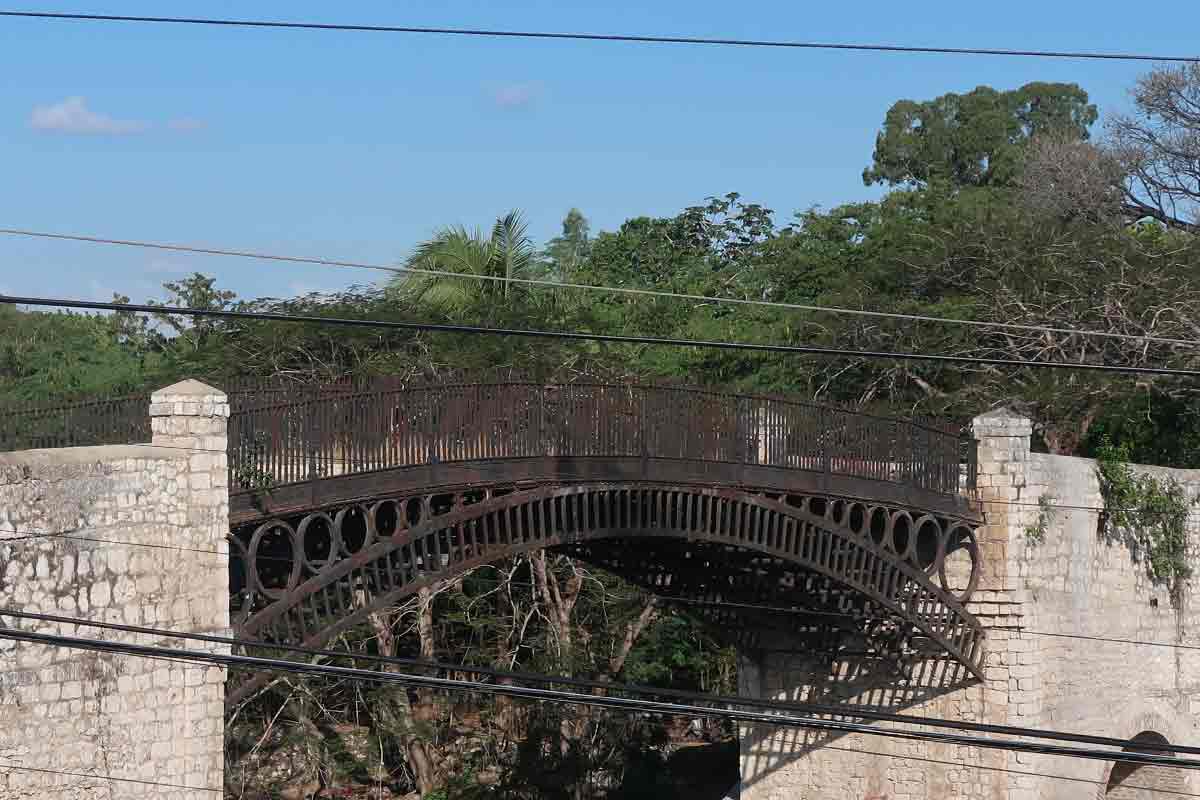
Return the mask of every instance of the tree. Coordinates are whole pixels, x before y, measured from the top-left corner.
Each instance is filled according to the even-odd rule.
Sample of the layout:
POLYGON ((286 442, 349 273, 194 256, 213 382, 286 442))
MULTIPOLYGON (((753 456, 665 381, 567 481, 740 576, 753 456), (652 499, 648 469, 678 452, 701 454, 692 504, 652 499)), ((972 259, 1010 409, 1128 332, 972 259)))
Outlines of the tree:
MULTIPOLYGON (((516 211, 497 219, 489 235, 459 227, 446 228, 418 247, 405 265, 415 271, 393 281, 385 292, 398 310, 428 322, 431 312, 454 321, 490 327, 549 328, 577 327, 579 309, 586 301, 579 292, 510 282, 504 279, 548 279, 547 266, 528 234, 527 225, 516 211), (475 277, 454 278, 449 272, 475 277)), ((429 338, 429 355, 438 365, 449 365, 454 369, 484 368, 529 375, 559 368, 570 361, 574 369, 591 369, 579 359, 592 357, 596 349, 565 342, 524 338, 443 334, 429 338)))
MULTIPOLYGON (((148 350, 145 331, 119 314, 111 315, 23 311, 11 305, 0 305, 0 403, 52 403, 124 394, 142 388, 157 368, 157 358, 148 350)), ((117 296, 116 301, 128 300, 117 296)))
POLYGON ((1136 113, 1114 117, 1108 126, 1110 152, 1126 169, 1125 195, 1127 211, 1132 215, 1152 218, 1164 224, 1192 232, 1200 232, 1200 63, 1183 66, 1159 68, 1142 77, 1133 90, 1136 113))
MULTIPOLYGON (((214 357, 209 374, 233 377, 269 376, 296 381, 325 381, 382 374, 398 378, 427 370, 432 359, 427 336, 415 331, 288 323, 264 320, 239 319, 228 322, 222 329, 222 337, 209 345, 214 357)), ((309 295, 283 299, 264 298, 239 304, 238 310, 315 317, 359 318, 398 322, 413 321, 413 317, 386 292, 374 287, 352 286, 341 292, 309 295)))
POLYGON ((574 273, 587 257, 590 249, 589 228, 588 221, 578 209, 572 208, 563 220, 561 235, 550 240, 547 244, 544 253, 550 275, 563 280, 574 273))
POLYGON ((488 237, 477 230, 472 232, 460 226, 443 229, 430 240, 421 244, 404 265, 410 269, 463 274, 476 279, 461 279, 415 272, 397 279, 392 286, 404 302, 433 309, 447 316, 460 317, 477 311, 495 319, 491 312, 497 310, 519 291, 502 279, 531 277, 537 268, 536 250, 528 234, 528 226, 517 210, 497 219, 488 237))
POLYGON ((1067 220, 1078 217, 1100 225, 1121 220, 1126 213, 1126 195, 1122 188, 1125 177, 1125 168, 1109 150, 1095 144, 1055 133, 1046 133, 1030 141, 1016 181, 1020 196, 1026 206, 1038 214, 1047 218, 1067 220))
MULTIPOLYGON (((879 310, 1030 327, 1023 330, 865 320, 829 322, 840 344, 860 349, 940 353, 1001 359, 1197 368, 1197 351, 1136 338, 1146 336, 1193 340, 1200 329, 1200 295, 1193 278, 1200 256, 1200 246, 1149 230, 1136 233, 1079 219, 1069 223, 1039 218, 989 191, 946 193, 927 190, 889 195, 865 231, 844 246, 872 266, 856 275, 857 293, 879 310), (1073 329, 1102 331, 1116 336, 1102 337, 1071 333, 1073 329)), ((1065 454, 1086 454, 1091 427, 1140 405, 1144 414, 1148 406, 1195 401, 1195 386, 1165 377, 1139 377, 1021 368, 894 363, 844 369, 837 377, 843 391, 857 390, 857 402, 873 397, 885 399, 896 412, 918 406, 932 412, 967 417, 999 401, 1024 406, 1037 420, 1046 448, 1065 454)), ((1176 466, 1197 461, 1200 453, 1176 449, 1171 456, 1176 466)), ((827 296, 826 303, 846 305, 850 299, 827 296)), ((1181 434, 1180 443, 1194 440, 1181 434)))
POLYGON ((1106 125, 1106 136, 1095 145, 1052 135, 1040 135, 1030 147, 1018 181, 1026 204, 1040 213, 1050 213, 1062 219, 1077 216, 1120 224, 1131 224, 1148 219, 1186 233, 1200 232, 1200 65, 1159 68, 1140 78, 1133 90, 1134 112, 1113 117, 1106 125))
MULTIPOLYGON (((163 286, 169 294, 167 302, 149 301, 148 304, 166 309, 173 308, 183 308, 213 310, 229 310, 236 299, 236 292, 216 288, 216 279, 197 272, 182 280, 165 282, 163 286)), ((200 350, 211 336, 221 328, 221 322, 215 318, 182 316, 164 312, 155 314, 156 318, 174 332, 175 345, 177 349, 184 349, 194 352, 200 350)))
POLYGON ((1022 148, 1032 138, 1051 131, 1078 140, 1088 139, 1088 130, 1098 117, 1096 107, 1088 103, 1088 94, 1076 84, 1033 82, 1013 91, 1000 91, 983 85, 965 94, 948 93, 925 103, 901 99, 886 113, 883 128, 877 136, 872 166, 863 171, 864 184, 921 185, 942 181, 954 186, 1009 185, 1017 172, 1022 148))

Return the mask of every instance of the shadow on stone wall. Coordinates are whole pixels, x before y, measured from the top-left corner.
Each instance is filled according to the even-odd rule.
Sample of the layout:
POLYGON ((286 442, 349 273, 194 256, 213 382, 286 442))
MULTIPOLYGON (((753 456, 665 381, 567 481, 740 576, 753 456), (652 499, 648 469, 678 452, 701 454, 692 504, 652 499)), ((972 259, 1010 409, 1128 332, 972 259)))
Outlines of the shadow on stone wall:
MULTIPOLYGON (((767 650, 742 656, 739 663, 742 694, 778 700, 843 707, 848 715, 837 720, 869 723, 882 728, 894 727, 893 723, 872 721, 852 717, 856 710, 904 713, 957 691, 978 685, 978 681, 963 665, 948 657, 929 657, 912 665, 911 676, 906 678, 893 663, 858 656, 819 661, 810 653, 767 650)), ((849 734, 753 723, 740 728, 741 774, 743 797, 759 783, 780 770, 795 765, 811 753, 829 745, 849 734)), ((917 715, 946 716, 942 713, 911 711, 917 715)), ((813 716, 799 712, 795 716, 813 716)))

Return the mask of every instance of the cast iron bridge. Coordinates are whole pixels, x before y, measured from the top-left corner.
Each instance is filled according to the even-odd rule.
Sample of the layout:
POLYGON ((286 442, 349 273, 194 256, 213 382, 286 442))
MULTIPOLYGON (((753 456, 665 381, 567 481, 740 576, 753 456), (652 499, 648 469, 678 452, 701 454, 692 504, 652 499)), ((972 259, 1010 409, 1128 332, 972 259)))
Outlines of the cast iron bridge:
POLYGON ((980 678, 982 627, 965 608, 983 568, 974 532, 981 520, 967 496, 974 485, 975 443, 954 428, 926 420, 892 419, 784 398, 653 386, 503 382, 408 387, 383 381, 360 387, 278 388, 231 392, 230 435, 232 607, 238 637, 319 647, 354 625, 424 588, 491 561, 546 548, 584 560, 663 597, 683 601, 741 646, 758 646, 779 633, 832 656, 849 647, 897 663, 931 657, 953 660, 980 678))

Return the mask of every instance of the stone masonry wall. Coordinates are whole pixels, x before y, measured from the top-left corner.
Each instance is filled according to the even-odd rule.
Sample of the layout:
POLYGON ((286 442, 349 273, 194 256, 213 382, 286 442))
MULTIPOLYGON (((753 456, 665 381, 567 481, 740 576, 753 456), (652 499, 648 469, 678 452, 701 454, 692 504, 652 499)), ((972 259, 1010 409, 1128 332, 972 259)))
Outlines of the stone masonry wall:
MULTIPOLYGON (((854 661, 817 665, 805 654, 788 652, 786 645, 740 656, 740 691, 743 695, 866 706, 901 713, 1128 738, 1152 732, 1174 743, 1199 744, 1194 714, 1200 710, 1200 651, 1067 638, 1048 633, 1200 645, 1191 585, 1180 608, 1173 607, 1167 589, 1150 584, 1145 569, 1122 544, 1107 544, 1097 533, 1097 508, 1103 506, 1093 461, 1030 453, 1031 422, 1001 409, 975 419, 974 430, 979 443, 979 499, 987 523, 977 532, 985 571, 969 607, 988 630, 983 683, 943 678, 943 668, 931 663, 906 683, 891 674, 872 674, 854 661), (1025 530, 1039 520, 1039 498, 1046 494, 1056 506, 1080 506, 1047 514, 1045 541, 1034 545, 1025 530)), ((876 800, 929 799, 1048 800, 1105 796, 1113 762, 1052 757, 859 735, 830 738, 764 726, 742 728, 742 797, 746 800, 876 800)), ((1173 791, 1200 791, 1200 781, 1178 770, 1140 770, 1115 775, 1113 797, 1139 797, 1143 786, 1170 786, 1173 791)), ((1137 467, 1179 480, 1193 497, 1200 491, 1200 472, 1137 467)), ((1193 540, 1197 538, 1195 514, 1191 519, 1193 540)))
MULTIPOLYGON (((0 454, 0 608, 192 632, 229 633, 225 534, 229 526, 225 450, 226 400, 217 391, 190 380, 153 395, 154 444, 59 449, 0 454)), ((103 654, 0 639, 0 796, 7 798, 163 798, 174 800, 215 797, 222 787, 224 670, 114 654, 103 654)), ((193 641, 163 640, 98 629, 0 617, 0 626, 146 644, 199 648, 193 641)))
MULTIPOLYGON (((1024 624, 1038 633, 1037 659, 1027 680, 1041 693, 1037 724, 1049 728, 1127 738, 1153 732, 1170 743, 1200 745, 1196 714, 1200 711, 1200 650, 1109 641, 1104 639, 1200 646, 1200 617, 1197 613, 1194 580, 1184 587, 1181 603, 1173 603, 1168 587, 1151 582, 1145 565, 1124 544, 1106 541, 1099 531, 1098 508, 1103 507, 1094 460, 1034 453, 1027 473, 1029 506, 1025 507, 1025 526, 1045 525, 1045 538, 1039 543, 1022 533, 1019 562, 1020 573, 1029 598, 1024 624), (1052 508, 1045 513, 1034 504, 1044 495, 1052 508), (1043 634, 1096 637, 1088 640, 1043 634)), ((1107 782, 1111 765, 1040 757, 1039 765, 1047 771, 1107 782)), ((1137 471, 1180 482, 1192 499, 1200 493, 1200 471, 1137 467, 1137 471)), ((1173 772, 1183 791, 1200 791, 1200 781, 1192 773, 1159 770, 1160 776, 1173 772)), ((1188 516, 1193 552, 1200 532, 1195 512, 1188 516)), ((1124 784, 1145 784, 1153 775, 1139 769, 1124 784)), ((1068 791, 1049 787, 1043 798, 1067 798, 1068 791)))

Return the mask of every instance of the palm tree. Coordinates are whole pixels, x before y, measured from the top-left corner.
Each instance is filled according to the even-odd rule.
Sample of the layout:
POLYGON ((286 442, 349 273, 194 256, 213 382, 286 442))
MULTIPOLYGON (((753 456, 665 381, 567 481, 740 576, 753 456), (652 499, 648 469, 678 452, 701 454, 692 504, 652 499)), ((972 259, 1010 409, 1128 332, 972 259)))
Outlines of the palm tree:
POLYGON ((421 244, 403 266, 412 271, 396 279, 392 286, 402 299, 415 305, 434 309, 450 317, 479 316, 478 311, 490 318, 511 300, 517 287, 502 279, 539 277, 542 271, 535 247, 528 234, 528 226, 518 211, 513 211, 496 220, 490 235, 485 237, 480 230, 470 231, 461 226, 446 228, 438 232, 432 239, 421 244), (478 276, 485 279, 459 279, 436 273, 455 273, 478 276))

